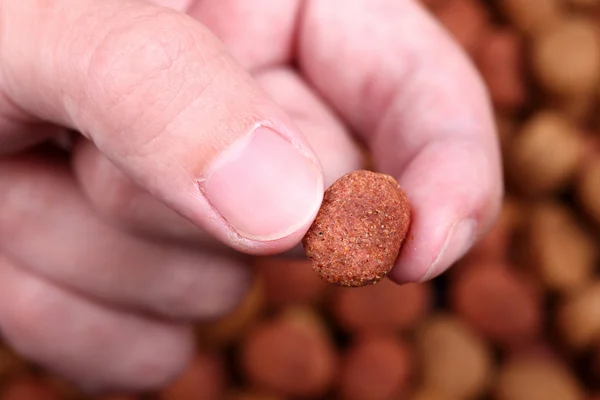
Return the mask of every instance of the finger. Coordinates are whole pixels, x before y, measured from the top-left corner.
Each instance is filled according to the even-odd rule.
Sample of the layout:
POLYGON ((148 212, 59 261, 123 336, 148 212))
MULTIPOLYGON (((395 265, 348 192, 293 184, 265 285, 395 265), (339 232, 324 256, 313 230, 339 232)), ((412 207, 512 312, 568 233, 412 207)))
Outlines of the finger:
POLYGON ((140 186, 223 242, 240 250, 255 253, 284 250, 299 242, 318 210, 323 194, 323 179, 319 163, 306 141, 286 116, 235 61, 207 28, 184 14, 136 0, 63 0, 47 3, 31 0, 11 0, 0 3, 0 22, 3 32, 0 48, 0 87, 12 102, 30 115, 80 130, 120 169, 140 186))
POLYGON ((498 212, 502 190, 499 155, 487 93, 476 72, 467 59, 442 30, 415 1, 379 0, 375 2, 363 0, 350 0, 341 8, 331 2, 309 2, 304 11, 299 41, 299 61, 302 71, 326 99, 330 101, 369 145, 377 168, 396 177, 409 196, 413 209, 413 219, 407 242, 391 275, 396 281, 413 281, 432 278, 442 272, 467 251, 479 235, 486 230, 498 212))
POLYGON ((86 299, 27 272, 0 255, 0 329, 4 338, 22 355, 78 383, 87 390, 114 389, 149 389, 162 386, 171 380, 183 369, 193 353, 193 337, 189 328, 112 309, 86 299))
POLYGON ((288 64, 292 62, 296 38, 296 28, 303 6, 303 0, 285 0, 281 1, 263 0, 196 0, 186 8, 189 14, 200 21, 219 37, 239 63, 246 68, 254 71, 288 64))
POLYGON ((0 251, 30 270, 46 278, 85 294, 119 306, 142 310, 175 318, 212 319, 227 313, 236 306, 248 289, 251 274, 244 261, 192 249, 139 240, 101 222, 87 205, 65 165, 56 160, 24 155, 0 161, 0 251))
MULTIPOLYGON (((106 218, 110 223, 140 235, 163 239, 178 240, 215 247, 216 243, 203 231, 168 208, 137 186, 108 160, 91 142, 83 140, 75 147, 73 158, 74 170, 79 184, 89 201, 98 213, 106 218)), ((365 162, 355 143, 340 120, 335 115, 301 80, 297 74, 288 69, 280 68, 264 70, 256 75, 256 80, 290 116, 294 122, 302 131, 321 162, 327 187, 345 173, 361 168, 365 162)))

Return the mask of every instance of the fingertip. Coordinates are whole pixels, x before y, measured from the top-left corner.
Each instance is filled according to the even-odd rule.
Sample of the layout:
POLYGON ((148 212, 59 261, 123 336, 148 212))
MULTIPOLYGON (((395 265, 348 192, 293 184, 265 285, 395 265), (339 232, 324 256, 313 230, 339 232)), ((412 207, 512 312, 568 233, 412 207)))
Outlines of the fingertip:
POLYGON ((400 182, 410 199, 413 213, 411 227, 396 264, 390 273, 390 278, 398 283, 423 282, 439 276, 467 253, 476 242, 489 228, 499 213, 503 191, 495 163, 490 162, 477 144, 456 142, 433 144, 424 150, 407 168, 400 178, 400 182))
POLYGON ((324 182, 323 173, 320 165, 312 153, 307 156, 306 151, 271 128, 260 126, 247 137, 241 139, 220 155, 210 166, 208 170, 199 181, 199 187, 211 206, 223 219, 225 223, 243 239, 258 244, 269 243, 277 247, 290 247, 299 241, 317 214, 324 192, 324 182))

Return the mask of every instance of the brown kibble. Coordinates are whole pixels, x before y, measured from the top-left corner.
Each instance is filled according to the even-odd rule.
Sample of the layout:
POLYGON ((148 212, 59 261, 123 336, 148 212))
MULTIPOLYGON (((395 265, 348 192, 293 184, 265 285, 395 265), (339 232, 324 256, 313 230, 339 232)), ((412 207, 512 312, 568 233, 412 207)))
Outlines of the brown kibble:
POLYGON ((200 343, 204 345, 223 346, 230 344, 235 341, 240 339, 250 328, 258 318, 263 308, 264 302, 264 282, 260 276, 255 278, 251 289, 237 308, 227 315, 214 321, 200 323, 196 328, 196 333, 200 343))
POLYGON ((563 188, 575 174, 584 151, 584 142, 576 129, 568 120, 557 113, 546 111, 542 111, 531 117, 523 126, 521 131, 516 135, 511 144, 507 156, 507 174, 510 181, 520 192, 532 196, 550 194, 563 188))
POLYGON ((262 257, 256 259, 255 263, 258 273, 262 277, 264 284, 265 299, 267 304, 272 307, 281 307, 293 305, 312 305, 320 302, 327 287, 327 283, 315 274, 309 260, 305 259, 301 259, 277 257, 262 257))
POLYGON ((450 398, 463 399, 477 398, 484 393, 491 381, 493 366, 493 359, 491 350, 485 342, 468 326, 453 316, 447 315, 436 315, 427 321, 418 333, 416 337, 422 372, 421 377, 422 382, 425 387, 434 389, 450 398))
MULTIPOLYGON (((139 396, 131 394, 121 394, 119 395, 109 395, 97 397, 94 398, 94 400, 139 400, 140 398, 139 396)), ((185 400, 185 398, 182 398, 182 400, 185 400)))
POLYGON ((518 346, 531 341, 539 336, 542 326, 542 309, 541 299, 538 292, 528 279, 512 268, 499 262, 490 261, 475 268, 464 269, 461 273, 452 283, 450 290, 450 299, 453 310, 473 328, 482 335, 493 342, 508 347, 518 346))
POLYGON ((481 44, 481 40, 487 27, 489 17, 485 8, 479 1, 473 0, 448 0, 443 5, 436 7, 434 11, 435 15, 439 21, 449 32, 456 41, 464 48, 466 52, 471 54, 475 52, 481 44))
POLYGON ((431 305, 431 289, 428 283, 414 283, 399 285, 386 278, 376 285, 359 288, 338 288, 332 293, 331 306, 331 312, 334 318, 343 329, 352 332, 361 332, 374 330, 383 331, 397 331, 414 326, 422 318, 426 315, 431 305))
POLYGON ((508 20, 521 31, 529 35, 535 36, 549 29, 558 23, 563 17, 562 4, 563 0, 540 0, 536 1, 526 0, 499 0, 499 6, 508 20))
POLYGON ((585 231, 568 207, 554 202, 546 202, 533 207, 528 231, 527 250, 530 260, 530 264, 541 282, 550 290, 565 293, 574 292, 586 285, 592 274, 597 258, 596 245, 589 233, 585 231))
POLYGON ((576 191, 578 200, 582 207, 588 215, 596 224, 600 225, 600 156, 596 155, 591 155, 583 167, 578 177, 576 185, 576 191))
POLYGON ((339 398, 343 400, 391 400, 400 398, 407 390, 410 382, 412 365, 412 356, 407 346, 395 336, 389 335, 370 334, 356 338, 347 351, 341 364, 339 398))
POLYGON ((550 93, 569 98, 593 93, 600 80, 600 39, 596 24, 588 19, 579 17, 575 18, 567 18, 559 24, 538 37, 533 43, 532 54, 532 65, 533 71, 540 85, 550 93))
POLYGON ((325 281, 343 286, 358 287, 378 282, 392 269, 410 225, 411 213, 409 201, 394 178, 388 175, 361 170, 344 175, 325 191, 322 205, 312 225, 303 239, 303 245, 314 269, 325 281))
POLYGON ((564 299, 557 309, 556 320, 557 328, 565 343, 574 350, 583 350, 587 348, 600 338, 600 281, 596 281, 584 289, 576 292, 564 299))
POLYGON ((337 361, 334 346, 328 333, 318 317, 308 310, 300 309, 291 309, 282 314, 277 316, 273 319, 265 321, 254 329, 243 341, 240 355, 242 368, 251 384, 259 390, 282 396, 301 397, 320 396, 325 394, 331 387, 336 369, 337 361))
POLYGON ((509 29, 496 29, 489 32, 482 40, 482 44, 475 55, 476 63, 486 83, 494 104, 498 109, 507 110, 516 110, 527 102, 527 91, 524 74, 525 70, 523 56, 523 43, 519 34, 509 29))
POLYGON ((580 384, 565 365, 544 358, 530 357, 513 357, 501 367, 496 384, 494 399, 499 400, 584 400, 584 395, 580 384))
POLYGON ((217 399, 222 399, 225 393, 226 381, 226 376, 225 365, 220 355, 206 351, 199 351, 186 369, 177 379, 164 389, 160 390, 157 396, 157 400, 165 400, 204 399, 208 400, 217 399))
POLYGON ((9 381, 0 392, 0 400, 61 400, 62 396, 49 384, 39 379, 32 377, 22 377, 20 378, 9 381))

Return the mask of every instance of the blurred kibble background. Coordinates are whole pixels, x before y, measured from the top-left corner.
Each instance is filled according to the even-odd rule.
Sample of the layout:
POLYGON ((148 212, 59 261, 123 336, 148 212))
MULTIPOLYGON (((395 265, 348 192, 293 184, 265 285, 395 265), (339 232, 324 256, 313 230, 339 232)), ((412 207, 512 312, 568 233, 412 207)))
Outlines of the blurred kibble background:
MULTIPOLYGON (((158 400, 215 399, 246 400, 329 399, 356 400, 459 400, 482 399, 509 400, 600 400, 600 278, 598 274, 600 229, 600 0, 420 0, 466 51, 486 82, 492 98, 503 155, 507 196, 498 222, 486 238, 448 272, 432 282, 399 286, 387 281, 357 290, 326 286, 303 259, 262 258, 255 261, 256 277, 253 288, 241 306, 224 319, 198 326, 198 352, 192 364, 173 384, 157 392, 93 398, 97 400, 154 399, 158 400)), ((89 399, 66 382, 24 361, 0 343, 0 400, 89 399)))

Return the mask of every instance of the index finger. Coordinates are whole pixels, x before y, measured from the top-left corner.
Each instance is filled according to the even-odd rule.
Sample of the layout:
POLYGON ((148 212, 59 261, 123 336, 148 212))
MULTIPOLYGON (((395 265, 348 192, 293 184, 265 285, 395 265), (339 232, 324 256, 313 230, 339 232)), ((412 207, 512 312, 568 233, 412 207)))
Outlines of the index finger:
POLYGON ((438 275, 464 254, 488 227, 498 212, 502 193, 502 182, 499 151, 488 95, 482 81, 466 56, 420 5, 410 0, 348 0, 341 8, 338 2, 313 1, 308 3, 299 30, 299 64, 306 77, 355 129, 371 150, 376 168, 397 178, 411 200, 414 218, 408 240, 390 277, 401 282, 427 279, 438 275))

